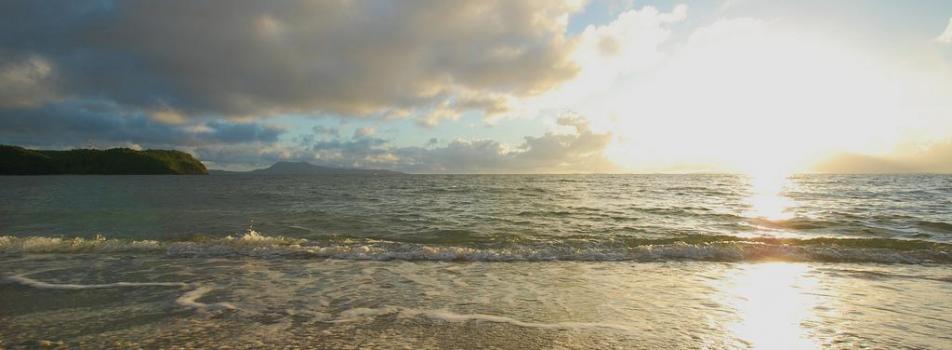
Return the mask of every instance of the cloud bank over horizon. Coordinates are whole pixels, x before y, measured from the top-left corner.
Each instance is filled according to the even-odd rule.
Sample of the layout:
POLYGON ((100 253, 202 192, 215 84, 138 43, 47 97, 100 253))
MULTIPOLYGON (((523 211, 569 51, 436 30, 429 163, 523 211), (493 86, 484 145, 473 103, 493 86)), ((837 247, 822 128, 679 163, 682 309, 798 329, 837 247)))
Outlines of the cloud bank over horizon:
POLYGON ((398 147, 390 144, 387 140, 377 137, 372 130, 360 129, 350 137, 342 136, 338 129, 315 129, 313 133, 299 139, 299 147, 279 149, 229 146, 200 148, 196 153, 200 158, 215 165, 234 162, 245 163, 244 169, 280 161, 300 161, 338 167, 377 168, 398 170, 415 173, 548 173, 613 172, 619 169, 602 154, 612 137, 611 133, 594 133, 586 121, 578 116, 564 116, 557 120, 558 124, 569 129, 565 132, 550 132, 538 137, 527 136, 517 147, 509 147, 493 140, 471 140, 453 139, 444 146, 435 146, 436 139, 425 146, 398 147))

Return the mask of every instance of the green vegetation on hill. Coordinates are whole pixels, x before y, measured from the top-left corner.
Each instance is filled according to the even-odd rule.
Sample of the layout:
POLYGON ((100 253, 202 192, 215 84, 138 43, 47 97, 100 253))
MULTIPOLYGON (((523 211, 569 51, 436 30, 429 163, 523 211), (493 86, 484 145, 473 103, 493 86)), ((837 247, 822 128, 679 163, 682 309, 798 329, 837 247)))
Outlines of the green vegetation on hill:
POLYGON ((152 150, 138 151, 126 148, 116 148, 105 150, 82 149, 61 151, 33 150, 15 146, 0 145, 0 175, 35 175, 58 174, 207 174, 208 172, 204 165, 187 153, 169 150, 152 150))

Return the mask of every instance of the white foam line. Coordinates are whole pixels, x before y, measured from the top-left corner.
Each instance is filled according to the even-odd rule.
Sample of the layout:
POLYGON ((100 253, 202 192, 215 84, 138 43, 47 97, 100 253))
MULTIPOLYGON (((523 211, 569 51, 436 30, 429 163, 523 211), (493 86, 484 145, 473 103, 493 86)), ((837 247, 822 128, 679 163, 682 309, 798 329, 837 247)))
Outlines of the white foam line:
POLYGON ((380 308, 358 308, 347 310, 341 313, 339 319, 329 322, 334 323, 351 322, 367 318, 372 318, 383 315, 396 314, 402 318, 422 317, 449 322, 459 322, 478 321, 496 323, 505 323, 520 327, 546 329, 557 329, 561 330, 578 329, 589 329, 594 328, 611 329, 626 332, 634 332, 631 328, 616 324, 589 322, 567 322, 543 323, 523 321, 509 317, 484 314, 464 314, 456 313, 446 310, 423 310, 389 306, 380 308))
POLYGON ((206 286, 201 286, 185 293, 176 299, 176 303, 182 306, 198 309, 211 310, 223 310, 221 309, 233 310, 237 309, 235 306, 229 303, 223 302, 209 304, 196 301, 207 293, 213 289, 206 286))
POLYGON ((104 284, 59 284, 49 283, 32 279, 21 275, 9 275, 4 279, 7 281, 40 289, 69 290, 98 289, 125 287, 145 287, 150 286, 173 287, 188 287, 190 284, 178 282, 119 282, 104 284))
POLYGON ((333 323, 342 323, 355 321, 367 318, 372 318, 378 316, 389 314, 399 313, 402 308, 394 307, 384 307, 380 308, 356 308, 345 310, 339 314, 339 318, 328 322, 333 323))
POLYGON ((518 320, 510 317, 482 314, 460 314, 445 310, 421 310, 405 309, 400 312, 401 316, 405 317, 420 316, 450 322, 482 321, 486 322, 511 324, 519 327, 549 329, 569 329, 592 328, 603 328, 631 332, 630 328, 615 324, 588 322, 567 322, 545 323, 530 322, 518 320))
MULTIPOLYGON (((114 288, 137 287, 174 287, 181 288, 192 287, 192 284, 180 282, 119 282, 104 284, 59 284, 49 283, 29 278, 22 275, 8 275, 3 280, 9 282, 16 283, 34 288, 56 290, 75 290, 98 289, 114 288)), ((238 309, 233 305, 225 302, 212 303, 212 304, 203 303, 196 301, 213 289, 206 286, 200 286, 186 292, 176 299, 176 304, 186 307, 205 310, 219 310, 223 309, 232 310, 238 309)))

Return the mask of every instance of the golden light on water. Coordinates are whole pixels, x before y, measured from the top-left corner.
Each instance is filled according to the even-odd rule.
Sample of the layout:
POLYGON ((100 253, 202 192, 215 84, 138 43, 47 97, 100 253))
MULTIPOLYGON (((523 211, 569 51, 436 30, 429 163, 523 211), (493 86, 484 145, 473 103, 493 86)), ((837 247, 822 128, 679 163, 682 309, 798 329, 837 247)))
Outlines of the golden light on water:
POLYGON ((743 200, 749 207, 744 214, 744 216, 755 218, 760 218, 775 221, 792 219, 794 217, 793 208, 797 204, 791 199, 783 194, 784 190, 791 185, 788 175, 784 172, 774 171, 761 171, 748 174, 748 180, 750 188, 750 195, 743 200))
POLYGON ((725 282, 724 294, 729 304, 738 312, 739 318, 727 327, 738 338, 749 344, 753 349, 817 349, 821 347, 810 336, 803 324, 816 317, 812 311, 818 302, 816 296, 817 280, 808 274, 810 267, 804 264, 778 263, 748 264, 725 282))

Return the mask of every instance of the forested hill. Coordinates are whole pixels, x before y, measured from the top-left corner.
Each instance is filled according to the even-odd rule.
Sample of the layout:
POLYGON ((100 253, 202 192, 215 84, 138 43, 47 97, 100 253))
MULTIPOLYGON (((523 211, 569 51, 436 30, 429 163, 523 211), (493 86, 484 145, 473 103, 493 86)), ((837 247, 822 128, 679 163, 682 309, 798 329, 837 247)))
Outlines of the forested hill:
POLYGON ((105 150, 81 149, 60 151, 40 150, 33 150, 15 146, 0 145, 0 175, 38 175, 61 174, 140 174, 208 174, 207 169, 202 163, 187 153, 171 150, 147 150, 141 151, 125 148, 116 148, 105 150))

